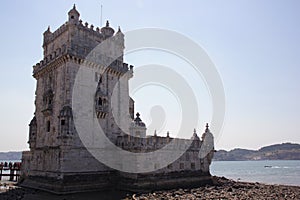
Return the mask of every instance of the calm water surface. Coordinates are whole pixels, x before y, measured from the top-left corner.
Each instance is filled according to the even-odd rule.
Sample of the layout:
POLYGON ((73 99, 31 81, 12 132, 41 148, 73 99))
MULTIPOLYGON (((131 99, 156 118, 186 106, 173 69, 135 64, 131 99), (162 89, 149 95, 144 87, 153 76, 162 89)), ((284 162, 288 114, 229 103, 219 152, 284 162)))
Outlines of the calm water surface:
MULTIPOLYGON (((276 184, 293 185, 300 186, 300 160, 276 160, 272 161, 213 161, 210 168, 212 175, 223 176, 230 179, 244 181, 254 182, 258 182, 272 184, 276 184)), ((11 162, 20 162, 20 160, 11 160, 11 162)), ((0 162, 5 162, 4 160, 0 160, 0 162)), ((7 178, 2 177, 2 180, 7 178)), ((9 173, 7 171, 3 173, 9 173)))
POLYGON ((269 161, 213 161, 211 167, 211 174, 218 176, 223 176, 230 179, 243 181, 254 182, 258 182, 272 184, 276 184, 293 185, 300 186, 300 160, 271 160, 269 161))

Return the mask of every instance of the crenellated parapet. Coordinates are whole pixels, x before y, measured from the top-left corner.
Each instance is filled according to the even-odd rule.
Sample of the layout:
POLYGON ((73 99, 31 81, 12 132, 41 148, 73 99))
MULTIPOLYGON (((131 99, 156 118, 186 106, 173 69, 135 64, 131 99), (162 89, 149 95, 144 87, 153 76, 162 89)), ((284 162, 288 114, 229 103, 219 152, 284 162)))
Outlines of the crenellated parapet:
POLYGON ((137 152, 149 152, 154 151, 158 149, 160 149, 166 146, 166 150, 182 150, 186 148, 186 146, 190 146, 187 148, 190 150, 200 150, 202 144, 202 140, 187 139, 173 138, 166 136, 168 137, 156 136, 158 135, 153 136, 141 137, 136 137, 129 135, 125 135, 123 136, 118 136, 116 143, 116 145, 125 150, 137 152))
POLYGON ((102 66, 105 65, 109 65, 109 70, 116 73, 118 75, 126 73, 128 70, 127 64, 123 64, 124 35, 119 28, 116 34, 114 29, 110 27, 108 20, 104 27, 95 27, 92 23, 90 26, 88 22, 83 23, 79 18, 80 15, 75 6, 68 12, 69 20, 52 33, 49 26, 44 33, 43 47, 44 51, 44 58, 34 66, 34 75, 45 67, 58 60, 65 61, 60 57, 66 57, 66 55, 82 62, 86 60, 89 62, 93 62, 102 66), (101 48, 95 49, 98 45, 110 37, 111 41, 101 48))
POLYGON ((95 28, 93 24, 89 25, 88 22, 83 23, 82 20, 79 20, 78 24, 72 24, 68 22, 65 23, 52 33, 50 30, 50 26, 44 33, 44 38, 43 42, 44 54, 45 58, 48 54, 52 54, 52 51, 55 51, 52 46, 62 46, 63 43, 69 48, 76 48, 76 46, 82 46, 86 49, 80 54, 85 54, 85 57, 95 46, 95 41, 99 43, 103 42, 106 39, 115 36, 119 36, 115 38, 120 40, 118 44, 124 49, 124 38, 123 40, 124 34, 120 30, 114 35, 114 29, 108 26, 101 28, 97 27, 95 28), (68 35, 64 37, 63 34, 68 35))
POLYGON ((129 76, 132 77, 133 71, 133 66, 126 63, 124 63, 119 60, 111 61, 113 59, 98 55, 96 54, 89 56, 88 60, 85 59, 78 56, 72 55, 66 51, 65 45, 61 47, 63 48, 59 48, 54 52, 45 58, 35 65, 33 67, 33 76, 36 77, 41 73, 49 71, 57 67, 62 63, 66 63, 68 61, 72 61, 76 63, 81 64, 87 67, 97 67, 97 68, 106 70, 107 72, 115 75, 120 76, 127 72, 130 72, 129 76), (108 66, 103 66, 101 61, 100 63, 96 60, 102 60, 110 60, 108 61, 112 63, 108 66), (94 60, 95 62, 92 61, 94 60))
POLYGON ((65 23, 59 27, 56 31, 52 33, 50 30, 50 27, 48 27, 48 28, 44 33, 43 47, 56 39, 63 33, 67 31, 68 29, 68 24, 67 22, 65 23))

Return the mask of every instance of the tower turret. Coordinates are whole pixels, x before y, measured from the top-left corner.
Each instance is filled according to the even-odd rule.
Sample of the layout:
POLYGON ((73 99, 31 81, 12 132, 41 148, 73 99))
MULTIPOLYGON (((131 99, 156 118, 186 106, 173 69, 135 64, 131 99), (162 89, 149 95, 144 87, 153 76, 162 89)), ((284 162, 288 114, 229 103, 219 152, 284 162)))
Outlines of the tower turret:
POLYGON ((29 126, 29 139, 28 143, 29 143, 31 149, 34 149, 36 145, 36 141, 37 127, 36 117, 33 117, 33 118, 30 123, 29 126))
POLYGON ((73 7, 68 13, 68 18, 69 16, 68 22, 72 24, 77 24, 79 21, 80 14, 76 9, 75 3, 73 7))
POLYGON ((200 159, 204 159, 204 157, 208 161, 206 166, 204 166, 207 170, 212 160, 214 153, 214 138, 212 133, 210 132, 208 123, 207 122, 205 131, 202 135, 202 143, 201 148, 199 154, 200 159))
POLYGON ((50 29, 50 27, 49 25, 47 29, 43 34, 43 44, 44 52, 44 56, 47 55, 48 51, 47 53, 47 45, 51 39, 52 33, 50 29))
POLYGON ((45 37, 47 37, 52 34, 51 29, 50 31, 50 27, 49 25, 47 29, 43 34, 45 39, 45 37))
POLYGON ((109 37, 113 36, 114 32, 115 32, 113 28, 109 27, 109 22, 107 19, 106 24, 106 26, 101 28, 101 31, 105 38, 109 38, 109 37))
POLYGON ((199 141, 200 139, 197 134, 196 129, 194 129, 193 136, 191 138, 192 140, 196 140, 199 141))
POLYGON ((130 133, 130 135, 134 136, 135 137, 146 137, 146 126, 144 122, 140 119, 140 114, 138 113, 137 112, 136 117, 132 122, 129 129, 130 133))

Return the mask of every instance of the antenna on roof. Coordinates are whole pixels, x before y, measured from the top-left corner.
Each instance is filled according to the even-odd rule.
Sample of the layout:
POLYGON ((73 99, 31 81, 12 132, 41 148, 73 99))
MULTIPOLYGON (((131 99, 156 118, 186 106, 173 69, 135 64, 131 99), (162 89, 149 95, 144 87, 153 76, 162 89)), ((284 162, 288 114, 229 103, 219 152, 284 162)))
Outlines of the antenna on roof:
POLYGON ((100 23, 100 27, 102 27, 102 7, 103 7, 101 3, 101 10, 100 23))

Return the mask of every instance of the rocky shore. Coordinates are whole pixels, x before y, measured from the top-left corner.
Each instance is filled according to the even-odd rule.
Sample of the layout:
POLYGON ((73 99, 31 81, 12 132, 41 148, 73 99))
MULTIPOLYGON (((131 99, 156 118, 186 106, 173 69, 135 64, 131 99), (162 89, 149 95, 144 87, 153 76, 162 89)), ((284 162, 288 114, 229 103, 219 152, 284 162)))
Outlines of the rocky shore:
POLYGON ((221 177, 213 177, 213 184, 204 186, 203 187, 184 189, 178 189, 158 191, 154 191, 149 193, 142 193, 134 194, 121 191, 109 191, 95 192, 61 195, 56 195, 37 190, 29 189, 11 185, 0 185, 0 200, 37 200, 41 199, 46 200, 78 200, 85 199, 94 200, 98 199, 105 200, 105 199, 112 200, 116 199, 137 200, 143 200, 158 199, 163 200, 172 199, 176 200, 185 199, 224 199, 268 199, 272 200, 279 199, 300 199, 300 186, 270 185, 258 183, 238 182, 221 177))
POLYGON ((261 199, 265 200, 268 199, 272 200, 279 199, 300 199, 300 186, 269 185, 258 183, 238 182, 221 177, 213 177, 214 185, 209 185, 202 187, 190 189, 182 189, 163 191, 156 191, 151 193, 143 194, 135 194, 131 197, 126 199, 140 200, 157 199, 163 200, 172 199, 176 200, 183 199, 193 199, 197 200, 216 199, 235 199, 239 200, 244 199, 261 199))

